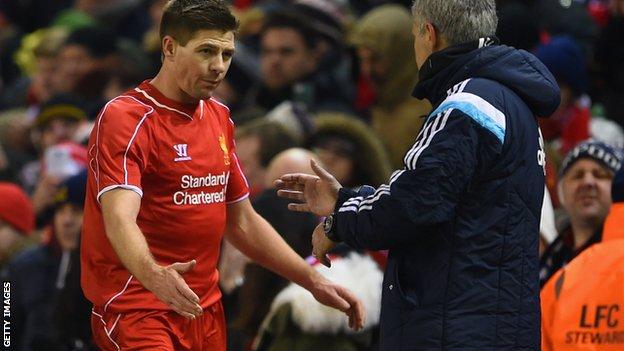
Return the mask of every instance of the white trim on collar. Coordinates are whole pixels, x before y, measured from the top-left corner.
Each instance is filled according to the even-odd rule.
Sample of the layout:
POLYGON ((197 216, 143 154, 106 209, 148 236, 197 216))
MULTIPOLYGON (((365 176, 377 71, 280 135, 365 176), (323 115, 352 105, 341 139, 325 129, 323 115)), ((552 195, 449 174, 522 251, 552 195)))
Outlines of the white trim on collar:
POLYGON ((159 102, 145 91, 137 87, 134 90, 143 94, 143 95, 157 106, 183 115, 193 120, 193 117, 190 115, 177 109, 167 106, 159 102))

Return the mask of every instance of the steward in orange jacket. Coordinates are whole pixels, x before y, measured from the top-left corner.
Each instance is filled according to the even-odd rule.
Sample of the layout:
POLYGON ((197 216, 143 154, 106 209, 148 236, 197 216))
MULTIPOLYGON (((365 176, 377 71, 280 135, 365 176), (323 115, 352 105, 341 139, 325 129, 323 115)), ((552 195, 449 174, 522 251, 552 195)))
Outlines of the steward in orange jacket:
POLYGON ((620 171, 613 183, 613 204, 604 226, 602 242, 592 245, 555 274, 547 283, 541 291, 542 309, 542 351, 561 351, 576 350, 599 351, 624 350, 624 171, 620 171))

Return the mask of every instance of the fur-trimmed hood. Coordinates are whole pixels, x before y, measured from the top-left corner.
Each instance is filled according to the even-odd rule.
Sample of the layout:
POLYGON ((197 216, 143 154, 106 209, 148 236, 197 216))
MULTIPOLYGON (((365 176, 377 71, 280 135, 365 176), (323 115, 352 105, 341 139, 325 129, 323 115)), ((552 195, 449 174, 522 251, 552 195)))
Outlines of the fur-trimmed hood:
POLYGON ((379 138, 371 128, 356 117, 345 114, 337 113, 319 113, 314 117, 315 125, 315 131, 306 143, 308 147, 313 146, 316 141, 325 136, 334 136, 347 139, 355 144, 358 151, 353 157, 355 160, 355 167, 354 171, 365 184, 354 184, 354 186, 367 185, 378 186, 386 182, 392 170, 388 154, 385 149, 379 138))
MULTIPOLYGON (((352 291, 363 303, 366 313, 366 318, 363 332, 379 324, 381 301, 381 294, 383 275, 377 264, 370 256, 357 253, 352 253, 347 257, 332 260, 332 267, 328 268, 318 263, 315 267, 323 276, 332 281, 337 282, 352 291)), ((274 300, 269 313, 263 323, 263 329, 271 320, 277 311, 285 305, 290 305, 292 313, 291 317, 295 325, 305 333, 314 334, 355 334, 353 330, 349 329, 347 316, 343 312, 323 305, 316 301, 311 293, 298 285, 292 283, 279 293, 274 300)))

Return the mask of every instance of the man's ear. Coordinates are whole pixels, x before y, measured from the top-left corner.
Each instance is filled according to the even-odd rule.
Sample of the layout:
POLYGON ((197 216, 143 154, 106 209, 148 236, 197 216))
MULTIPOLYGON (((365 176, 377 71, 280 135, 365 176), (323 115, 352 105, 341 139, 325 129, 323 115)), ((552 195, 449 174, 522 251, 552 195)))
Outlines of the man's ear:
POLYGON ((177 49, 178 45, 177 41, 172 37, 168 35, 163 38, 162 43, 162 52, 164 60, 169 59, 173 59, 174 56, 177 49))
POLYGON ((425 31, 427 34, 427 41, 429 44, 432 52, 436 52, 444 49, 448 47, 448 43, 444 37, 437 29, 434 25, 430 23, 425 23, 425 31))
POLYGON ((430 23, 425 23, 424 29, 426 42, 429 47, 428 48, 431 52, 435 52, 438 45, 439 37, 439 36, 434 25, 430 23))

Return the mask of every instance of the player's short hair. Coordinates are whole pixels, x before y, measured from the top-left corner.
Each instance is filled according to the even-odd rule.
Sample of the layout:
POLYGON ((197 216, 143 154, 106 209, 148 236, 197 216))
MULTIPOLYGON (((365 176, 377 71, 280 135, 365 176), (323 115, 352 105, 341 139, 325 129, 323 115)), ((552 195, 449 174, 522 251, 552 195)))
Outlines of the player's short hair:
POLYGON ((171 36, 183 46, 200 30, 220 30, 225 32, 238 30, 238 22, 224 2, 220 0, 169 0, 165 6, 160 24, 159 33, 161 42, 166 35, 171 36))

